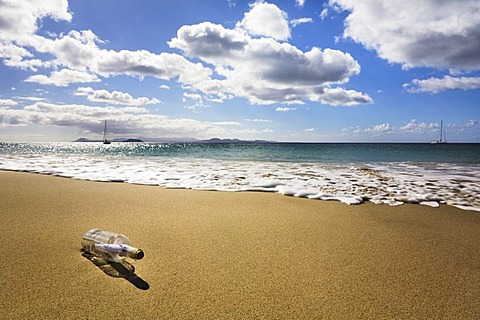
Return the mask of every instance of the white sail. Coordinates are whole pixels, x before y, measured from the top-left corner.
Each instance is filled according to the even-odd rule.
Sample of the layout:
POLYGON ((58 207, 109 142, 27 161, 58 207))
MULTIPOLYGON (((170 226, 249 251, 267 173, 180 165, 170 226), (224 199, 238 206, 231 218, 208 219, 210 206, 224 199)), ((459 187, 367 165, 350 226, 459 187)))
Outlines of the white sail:
POLYGON ((107 120, 105 120, 104 124, 103 139, 103 144, 110 144, 111 142, 107 139, 106 135, 107 129, 107 120))
POLYGON ((440 132, 440 137, 438 140, 434 140, 430 143, 433 144, 442 144, 447 143, 445 133, 443 129, 443 120, 441 121, 440 132))

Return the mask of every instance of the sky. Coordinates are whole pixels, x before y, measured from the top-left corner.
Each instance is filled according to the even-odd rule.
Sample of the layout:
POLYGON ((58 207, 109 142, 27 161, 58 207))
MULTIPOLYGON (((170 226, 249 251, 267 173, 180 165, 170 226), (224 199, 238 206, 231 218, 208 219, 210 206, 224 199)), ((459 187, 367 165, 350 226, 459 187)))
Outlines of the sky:
POLYGON ((101 139, 103 124, 107 119, 109 138, 229 138, 308 142, 428 142, 438 138, 442 120, 448 142, 480 142, 480 0, 325 0, 242 1, 238 0, 49 0, 0 0, 0 142, 71 141, 81 137, 101 139))

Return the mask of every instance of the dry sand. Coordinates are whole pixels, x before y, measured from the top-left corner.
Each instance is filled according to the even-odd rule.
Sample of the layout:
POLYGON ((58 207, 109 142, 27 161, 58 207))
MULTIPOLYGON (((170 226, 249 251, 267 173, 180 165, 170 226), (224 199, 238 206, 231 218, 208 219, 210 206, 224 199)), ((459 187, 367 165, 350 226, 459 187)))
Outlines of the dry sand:
POLYGON ((336 202, 317 201, 264 193, 240 193, 179 190, 115 183, 100 183, 23 173, 0 172, 0 231, 1 249, 0 318, 15 319, 336 319, 477 319, 480 314, 480 213, 459 210, 445 205, 437 209, 416 205, 393 207, 369 204, 350 206, 336 202), (98 266, 80 254, 80 243, 83 233, 92 228, 98 228, 127 234, 133 244, 145 250, 145 259, 133 262, 136 274, 113 278, 110 266, 98 266))

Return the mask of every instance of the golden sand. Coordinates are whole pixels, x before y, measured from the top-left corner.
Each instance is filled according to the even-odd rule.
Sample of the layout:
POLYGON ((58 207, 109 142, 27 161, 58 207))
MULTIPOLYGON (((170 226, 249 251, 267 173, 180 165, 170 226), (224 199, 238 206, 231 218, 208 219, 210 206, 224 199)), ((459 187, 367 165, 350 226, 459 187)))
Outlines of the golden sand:
POLYGON ((1 249, 0 318, 7 319, 329 319, 476 319, 480 313, 480 213, 443 206, 437 209, 418 205, 389 206, 369 204, 350 206, 341 203, 301 199, 266 193, 243 192, 239 193, 164 189, 160 187, 83 181, 24 173, 0 172, 0 231, 1 249), (145 250, 145 259, 133 262, 135 273, 119 272, 85 257, 80 253, 80 243, 83 233, 93 227, 126 234, 134 245, 145 250))

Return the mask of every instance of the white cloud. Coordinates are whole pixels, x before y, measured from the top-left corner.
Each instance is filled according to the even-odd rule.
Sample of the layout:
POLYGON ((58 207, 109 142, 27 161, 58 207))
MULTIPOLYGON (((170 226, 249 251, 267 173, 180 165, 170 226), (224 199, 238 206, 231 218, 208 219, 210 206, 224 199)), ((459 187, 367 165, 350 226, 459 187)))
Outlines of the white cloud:
POLYGON ((59 71, 51 71, 50 77, 43 75, 35 75, 31 76, 24 80, 26 82, 31 82, 46 85, 63 86, 67 86, 73 83, 78 83, 99 82, 100 80, 95 75, 85 72, 67 69, 63 69, 59 71))
POLYGON ((98 56, 101 52, 96 44, 103 42, 90 30, 75 31, 75 30, 54 40, 41 37, 34 37, 31 45, 39 52, 52 54, 56 58, 51 62, 58 66, 64 66, 75 70, 84 71, 89 71, 97 72, 98 71, 94 63, 98 62, 98 56))
POLYGON ((170 90, 170 87, 167 85, 161 85, 159 88, 166 90, 170 90))
POLYGON ((295 27, 301 24, 310 23, 314 22, 313 21, 312 18, 300 18, 298 19, 294 19, 290 21, 290 24, 293 26, 291 27, 295 27))
POLYGON ((124 75, 144 77, 145 76, 151 76, 166 80, 177 78, 179 82, 189 85, 204 81, 208 81, 211 71, 203 66, 199 63, 193 63, 176 54, 166 53, 155 54, 145 50, 132 51, 128 50, 115 51, 111 50, 105 50, 98 47, 97 45, 103 43, 91 30, 85 30, 81 31, 72 31, 58 39, 52 40, 36 36, 32 44, 38 52, 49 53, 56 57, 51 63, 56 66, 62 66, 79 71, 92 73, 107 77, 117 75, 124 75))
POLYGON ((382 124, 376 125, 372 127, 362 128, 357 126, 357 127, 348 129, 346 128, 342 129, 343 132, 347 132, 351 129, 353 129, 353 133, 357 134, 361 134, 365 133, 375 135, 389 133, 390 133, 395 129, 388 123, 384 123, 382 124))
POLYGON ((47 17, 57 20, 71 21, 72 15, 68 10, 68 0, 37 1, 31 0, 23 1, 0 1, 0 57, 4 58, 4 63, 11 67, 35 70, 40 67, 64 68, 69 71, 53 71, 50 77, 39 75, 28 78, 28 82, 65 86, 71 83, 97 81, 96 74, 106 77, 122 74, 141 77, 149 75, 162 79, 170 80, 176 78, 182 83, 189 85, 209 79, 210 70, 197 63, 192 63, 178 55, 165 53, 157 54, 142 50, 134 51, 124 50, 120 51, 102 50, 97 45, 105 43, 90 30, 72 31, 55 39, 46 38, 36 34, 38 27, 38 22, 47 17), (27 51, 26 47, 42 54, 51 54, 54 58, 49 61, 42 61, 34 58, 33 52, 27 51), (73 72, 78 72, 77 81, 72 78, 73 72))
POLYGON ((272 120, 264 119, 244 119, 244 121, 251 122, 259 122, 266 123, 270 123, 274 122, 272 120))
MULTIPOLYGON (((211 73, 210 69, 206 68, 199 63, 193 63, 176 54, 165 53, 155 54, 144 50, 132 51, 127 50, 117 51, 100 49, 97 45, 105 43, 90 30, 72 31, 55 39, 50 39, 32 34, 36 29, 35 25, 25 35, 21 42, 17 39, 16 44, 21 43, 39 53, 53 55, 53 59, 49 61, 42 61, 34 58, 33 53, 22 47, 0 38, 0 57, 4 59, 4 64, 11 67, 36 70, 40 67, 61 67, 66 68, 59 71, 53 71, 50 77, 43 75, 36 75, 28 78, 27 81, 60 86, 66 86, 73 83, 99 81, 96 75, 100 75, 106 77, 123 74, 133 76, 153 76, 161 79, 170 80, 177 78, 179 82, 188 85, 192 85, 199 82, 208 81, 211 73)), ((18 14, 26 14, 22 10, 18 14)))
POLYGON ((302 7, 304 6, 305 0, 295 0, 297 6, 302 7))
POLYGON ((194 88, 210 95, 231 95, 248 99, 251 104, 272 104, 276 103, 293 104, 302 104, 304 100, 309 100, 336 105, 352 105, 372 102, 368 95, 351 90, 347 91, 341 88, 328 88, 333 85, 343 84, 349 81, 349 77, 356 75, 360 72, 360 65, 348 54, 337 50, 327 49, 321 50, 315 47, 308 52, 304 52, 287 43, 282 43, 270 38, 263 38, 257 39, 248 37, 242 31, 226 29, 222 26, 207 22, 199 24, 181 27, 177 33, 177 37, 172 39, 168 44, 173 48, 182 50, 187 56, 200 59, 215 66, 215 72, 222 78, 195 84, 194 88), (334 100, 335 96, 340 97, 340 101, 334 100))
POLYGON ((451 68, 449 70, 449 74, 452 76, 460 76, 465 74, 469 72, 467 71, 459 69, 451 68))
POLYGON ((314 132, 315 130, 315 128, 308 128, 303 131, 305 132, 314 132))
POLYGON ((449 1, 427 0, 422 1, 412 0, 391 0, 387 1, 367 0, 358 1, 354 0, 329 0, 330 7, 336 10, 346 10, 350 12, 345 21, 344 37, 352 39, 368 48, 377 52, 380 57, 393 63, 400 63, 406 68, 426 66, 445 69, 454 68, 470 70, 480 69, 480 6, 479 0, 465 0, 449 1))
POLYGON ((127 50, 116 51, 99 48, 104 42, 91 30, 71 31, 54 39, 46 38, 36 34, 38 21, 47 16, 68 21, 72 20, 67 1, 51 1, 55 7, 32 4, 34 14, 18 4, 17 12, 21 20, 24 14, 28 19, 28 26, 23 32, 22 41, 13 42, 0 37, 0 54, 5 58, 4 63, 16 68, 52 68, 50 76, 39 74, 28 77, 25 81, 48 85, 67 86, 73 83, 99 82, 99 76, 106 78, 119 75, 143 77, 150 76, 165 80, 177 80, 185 90, 200 93, 205 100, 212 102, 221 102, 238 97, 247 99, 251 104, 302 104, 307 100, 336 105, 353 105, 372 102, 368 95, 339 87, 348 82, 350 77, 360 73, 360 65, 348 54, 338 50, 313 48, 306 53, 284 41, 290 37, 287 15, 275 5, 264 2, 256 2, 237 25, 237 29, 229 29, 207 22, 179 28, 176 37, 169 42, 170 47, 181 50, 186 56, 200 62, 193 63, 181 55, 174 53, 154 53, 144 50, 131 51, 127 50), (51 60, 41 62, 34 54, 43 57, 52 56, 51 60))
POLYGON ((12 58, 4 60, 4 64, 9 67, 19 68, 20 69, 24 70, 29 69, 36 72, 37 71, 39 67, 43 67, 47 64, 38 59, 27 59, 27 60, 15 57, 16 58, 12 58))
POLYGON ((346 90, 342 88, 322 88, 317 92, 310 95, 310 100, 319 102, 325 104, 336 106, 354 106, 360 104, 366 104, 373 103, 373 100, 366 94, 352 90, 346 90))
POLYGON ((480 88, 480 77, 457 77, 445 76, 442 78, 431 78, 423 80, 415 79, 409 84, 404 84, 404 86, 409 92, 414 93, 420 93, 425 92, 438 93, 447 90, 454 90, 458 89, 463 90, 471 90, 480 88))
MULTIPOLYGON (((406 123, 400 126, 394 126, 389 123, 385 123, 368 127, 354 126, 356 127, 342 128, 341 133, 342 137, 347 137, 351 140, 360 139, 363 141, 407 141, 428 142, 432 139, 438 137, 440 127, 440 123, 429 123, 413 119, 406 123)), ((461 123, 444 123, 444 127, 448 137, 453 141, 463 140, 466 132, 478 132, 479 126, 479 120, 469 120, 461 123)))
POLYGON ((37 59, 24 59, 27 58, 32 58, 33 54, 24 48, 11 43, 2 43, 0 40, 0 58, 4 58, 4 63, 6 66, 18 68, 23 69, 23 70, 28 69, 36 71, 38 67, 44 66, 44 64, 41 60, 37 59))
POLYGON ((133 107, 120 108, 116 107, 96 107, 74 104, 62 105, 43 102, 37 102, 22 109, 6 109, 0 108, 0 126, 21 126, 34 124, 47 125, 77 127, 82 130, 100 135, 103 129, 103 119, 109 119, 109 130, 112 135, 148 136, 161 137, 180 137, 189 136, 202 138, 216 136, 229 136, 234 128, 241 124, 234 122, 204 122, 191 119, 174 119, 161 115, 142 113, 143 108, 133 107))
POLYGON ((294 111, 296 110, 296 108, 288 107, 277 107, 275 111, 279 112, 283 112, 294 111))
POLYGON ((130 51, 124 50, 116 52, 101 50, 99 61, 98 73, 105 76, 122 74, 138 76, 152 76, 166 80, 171 80, 178 77, 178 81, 186 85, 194 85, 203 82, 208 82, 210 79, 211 70, 198 63, 192 63, 181 56, 176 54, 162 53, 157 55, 144 50, 136 51, 130 51))
POLYGON ((364 131, 369 132, 385 132, 390 131, 392 130, 392 126, 388 123, 383 123, 385 124, 376 125, 370 128, 368 128, 364 131))
POLYGON ((468 120, 465 124, 464 126, 468 128, 470 127, 477 126, 480 122, 476 120, 470 119, 472 120, 468 120))
POLYGON ((24 115, 19 112, 18 110, 6 108, 0 106, 0 129, 3 128, 21 126, 25 126, 26 119, 25 119, 24 115))
POLYGON ((207 62, 211 62, 219 64, 223 63, 228 64, 232 58, 240 58, 249 42, 250 38, 242 32, 238 30, 233 30, 227 29, 222 26, 208 22, 204 22, 196 25, 186 25, 181 27, 177 32, 177 37, 173 39, 168 43, 170 47, 180 49, 189 57, 198 57, 207 62))
POLYGON ((47 98, 34 97, 32 96, 28 97, 24 97, 18 96, 20 97, 15 97, 22 100, 35 101, 45 101, 46 99, 47 98))
POLYGON ((144 113, 148 113, 148 109, 142 107, 134 106, 130 106, 128 107, 124 107, 119 110, 121 110, 125 113, 137 114, 144 113))
POLYGON ((17 105, 17 102, 11 99, 0 99, 0 106, 12 106, 17 105))
MULTIPOLYGON (((211 70, 198 63, 192 63, 180 55, 167 53, 155 54, 144 50, 132 51, 126 50, 118 51, 99 49, 98 44, 104 43, 91 30, 73 31, 54 40, 36 36, 31 38, 30 45, 34 47, 36 51, 53 55, 54 59, 48 62, 44 62, 42 66, 62 66, 67 68, 59 71, 53 71, 50 77, 43 75, 36 75, 28 78, 27 81, 60 86, 66 86, 71 83, 92 82, 98 82, 97 74, 106 77, 118 75, 140 76, 138 77, 151 76, 167 80, 177 79, 185 85, 190 86, 203 82, 209 82, 211 70)), ((22 60, 17 58, 19 66, 22 60)), ((23 56, 28 54, 24 51, 23 56)))
POLYGON ((199 101, 203 101, 203 99, 201 95, 196 93, 185 92, 184 91, 183 96, 185 99, 190 99, 199 102, 199 101))
POLYGON ((329 12, 328 8, 324 8, 321 13, 320 16, 321 20, 323 20, 327 17, 329 12))
POLYGON ((460 131, 464 131, 466 129, 477 126, 480 122, 476 120, 471 119, 463 123, 458 123, 448 124, 447 127, 449 128, 453 128, 460 129, 460 131))
POLYGON ((256 135, 264 133, 271 133, 275 132, 273 130, 268 128, 260 130, 256 129, 251 129, 251 128, 249 129, 232 129, 231 132, 234 135, 256 135))
POLYGON ((251 36, 263 36, 272 38, 278 40, 288 40, 291 36, 286 13, 278 8, 276 5, 264 2, 258 2, 253 4, 251 10, 245 14, 243 20, 237 24, 237 28, 246 30, 251 36))
POLYGON ((18 1, 6 0, 0 2, 0 39, 10 43, 15 41, 18 45, 23 45, 29 42, 30 37, 35 33, 38 27, 38 21, 46 17, 49 17, 58 21, 62 20, 71 22, 72 16, 68 9, 68 0, 52 0, 46 1, 28 0, 18 1))
POLYGON ((155 98, 151 99, 146 97, 133 98, 130 94, 118 91, 110 92, 106 90, 95 90, 90 87, 79 87, 74 94, 77 96, 86 96, 88 101, 95 102, 102 102, 110 104, 120 105, 135 106, 139 106, 153 104, 158 104, 162 102, 155 98))
POLYGON ((418 133, 422 133, 427 129, 435 129, 439 127, 439 124, 431 123, 419 122, 418 123, 416 119, 412 119, 410 122, 400 128, 400 131, 405 131, 418 133))
POLYGON ((468 122, 464 125, 467 127, 469 127, 477 125, 479 122, 479 121, 471 119, 472 120, 466 121, 468 122))
POLYGON ((193 111, 197 111, 202 108, 205 108, 206 106, 204 102, 204 99, 201 94, 189 92, 184 92, 182 101, 187 104, 186 108, 193 111))

